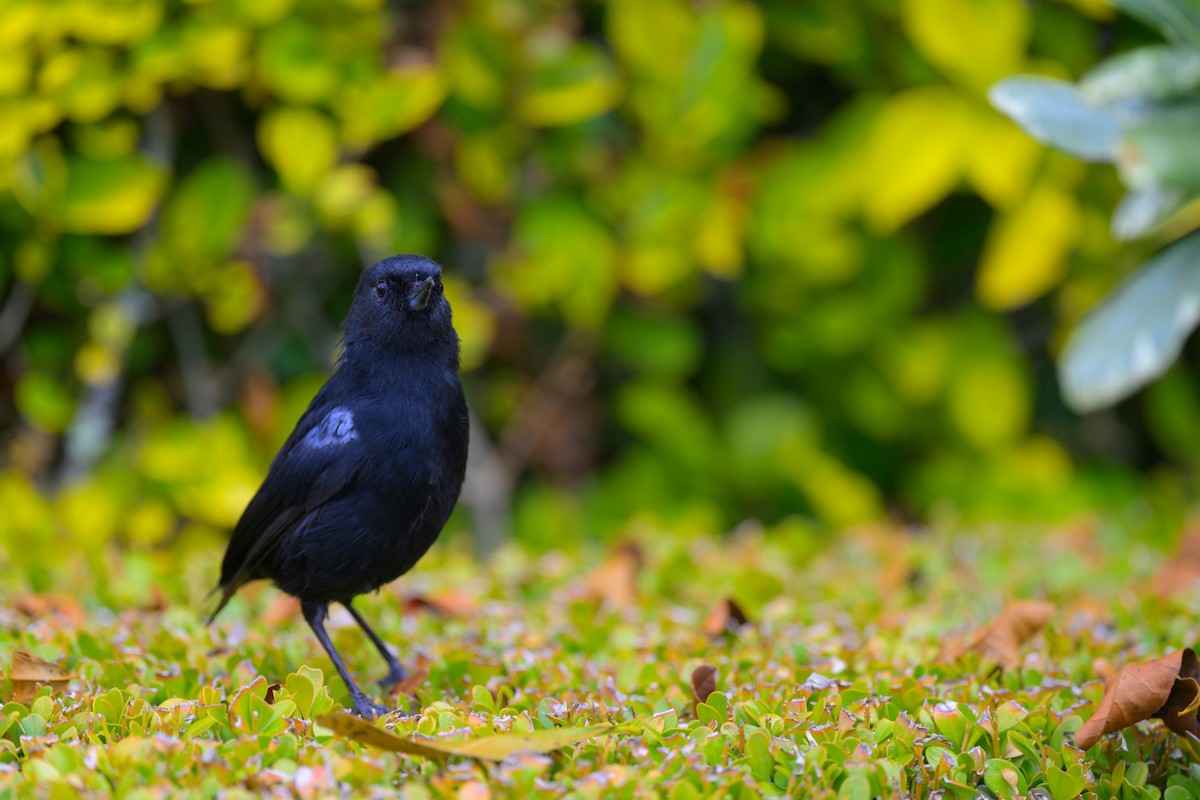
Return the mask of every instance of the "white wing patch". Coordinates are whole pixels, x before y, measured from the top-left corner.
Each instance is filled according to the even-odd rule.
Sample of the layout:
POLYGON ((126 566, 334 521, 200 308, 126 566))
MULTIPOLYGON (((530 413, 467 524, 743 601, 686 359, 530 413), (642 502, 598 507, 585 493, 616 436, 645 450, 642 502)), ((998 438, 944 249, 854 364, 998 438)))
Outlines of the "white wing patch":
POLYGON ((336 407, 329 412, 325 418, 304 437, 303 442, 307 447, 320 448, 332 446, 343 445, 358 438, 351 411, 341 407, 336 407))

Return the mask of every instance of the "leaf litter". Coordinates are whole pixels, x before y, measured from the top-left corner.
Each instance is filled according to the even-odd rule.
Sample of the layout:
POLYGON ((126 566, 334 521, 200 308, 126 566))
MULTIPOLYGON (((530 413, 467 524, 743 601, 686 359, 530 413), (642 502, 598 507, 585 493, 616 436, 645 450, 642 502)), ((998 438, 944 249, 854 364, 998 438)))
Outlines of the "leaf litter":
POLYGON ((19 703, 30 703, 41 686, 49 686, 55 693, 63 691, 71 680, 76 677, 61 667, 24 650, 14 650, 8 675, 12 688, 12 699, 19 703))
MULTIPOLYGON (((1138 797, 1150 785, 1200 794, 1187 741, 1171 731, 1194 732, 1197 691, 1194 656, 1174 652, 1134 697, 1110 664, 1134 665, 1195 628, 1185 592, 1160 596, 1134 565, 1167 560, 1135 543, 1083 553, 1067 532, 986 535, 852 533, 820 545, 752 531, 733 540, 659 533, 616 547, 597 563, 570 549, 554 555, 510 545, 484 569, 458 547, 437 548, 412 581, 361 601, 381 620, 378 630, 413 671, 391 696, 414 714, 387 716, 387 729, 339 713, 347 698, 299 618, 289 611, 264 620, 263 610, 285 607, 269 587, 248 596, 224 629, 206 629, 188 602, 206 589, 166 563, 145 577, 168 601, 122 607, 106 599, 84 561, 68 562, 47 596, 75 590, 85 625, 61 624, 70 616, 46 606, 4 612, 7 650, 44 654, 39 674, 9 669, 8 688, 23 692, 0 710, 0 792, 46 795, 105 794, 127 781, 161 794, 205 793, 219 787, 302 796, 397 793, 431 796, 549 797, 659 791, 668 784, 678 796, 956 796, 1138 797), (1021 595, 1051 598, 1052 605, 1016 601, 962 642, 956 661, 938 660, 947 636, 1021 595), (463 614, 420 606, 405 614, 407 598, 458 597, 463 614), (889 540, 905 542, 903 570, 888 560, 889 540), (742 600, 761 618, 747 631, 742 600), (1055 553, 1051 570, 1040 552, 1055 553), (920 582, 895 578, 916 571, 920 582)), ((354 671, 367 678, 380 662, 353 625, 332 628, 354 671)))
POLYGON ((1083 748, 1090 748, 1104 735, 1133 725, 1146 719, 1159 718, 1173 732, 1200 740, 1200 725, 1197 721, 1197 711, 1200 707, 1200 662, 1192 648, 1187 648, 1150 661, 1132 663, 1124 666, 1108 681, 1104 695, 1097 709, 1076 734, 1076 743, 1083 748))

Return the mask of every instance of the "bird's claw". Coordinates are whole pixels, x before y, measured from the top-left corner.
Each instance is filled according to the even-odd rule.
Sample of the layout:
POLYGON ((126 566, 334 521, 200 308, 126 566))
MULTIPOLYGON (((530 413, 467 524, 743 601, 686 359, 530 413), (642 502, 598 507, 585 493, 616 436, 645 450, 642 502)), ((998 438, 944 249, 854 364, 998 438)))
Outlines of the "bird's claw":
POLYGON ((395 713, 404 713, 396 709, 370 702, 364 698, 360 700, 356 699, 353 703, 353 710, 355 714, 368 720, 372 720, 395 713))

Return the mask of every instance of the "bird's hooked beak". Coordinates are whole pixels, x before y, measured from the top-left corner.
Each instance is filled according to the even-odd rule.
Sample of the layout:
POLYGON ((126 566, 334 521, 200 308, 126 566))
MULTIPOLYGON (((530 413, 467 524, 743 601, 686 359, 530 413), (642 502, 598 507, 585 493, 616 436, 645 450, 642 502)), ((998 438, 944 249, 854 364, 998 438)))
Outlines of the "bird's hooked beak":
POLYGON ((414 311, 423 311, 428 305, 435 284, 433 277, 428 277, 417 284, 415 288, 409 296, 408 301, 409 308, 414 311))

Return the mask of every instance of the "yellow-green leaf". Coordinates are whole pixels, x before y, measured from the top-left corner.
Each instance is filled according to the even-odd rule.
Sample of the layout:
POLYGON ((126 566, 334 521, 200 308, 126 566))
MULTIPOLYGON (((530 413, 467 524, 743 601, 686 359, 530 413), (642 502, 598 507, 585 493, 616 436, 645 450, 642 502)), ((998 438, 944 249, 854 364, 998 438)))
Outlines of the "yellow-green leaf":
POLYGON ((271 111, 264 115, 258 124, 258 141, 264 157, 276 170, 283 185, 295 194, 305 194, 313 191, 336 163, 338 156, 337 133, 331 120, 313 109, 284 108, 271 111))
POLYGON ((511 252, 496 260, 493 266, 495 285, 508 292, 526 307, 535 308, 557 304, 566 319, 576 325, 593 326, 603 319, 616 291, 617 249, 611 233, 583 204, 564 196, 550 196, 524 207, 516 221, 511 252))
POLYGON ((47 431, 58 432, 65 430, 71 419, 74 409, 74 401, 67 389, 52 376, 44 372, 30 371, 20 378, 17 384, 15 398, 18 410, 27 421, 47 431))
POLYGON ((1066 254, 1079 237, 1081 226, 1081 215, 1076 201, 1068 194, 1050 186, 1041 185, 1034 188, 1023 202, 996 220, 989 234, 981 260, 976 288, 980 301, 985 305, 998 310, 1006 310, 1026 305, 1060 282, 1066 271, 1066 254))
POLYGON ((976 192, 995 208, 1006 209, 1020 201, 1028 192, 1042 147, 1008 119, 993 110, 980 107, 973 116, 972 126, 975 146, 967 149, 966 177, 976 192))
POLYGON ((268 89, 286 101, 297 103, 313 103, 325 101, 338 90, 339 77, 317 24, 293 18, 266 29, 257 50, 255 61, 259 78, 268 89))
POLYGON ((438 70, 433 65, 417 65, 395 71, 365 86, 346 86, 339 93, 335 109, 342 124, 344 140, 350 145, 363 146, 392 138, 417 126, 429 119, 441 104, 445 96, 446 87, 438 70))
POLYGON ((74 36, 83 41, 112 45, 138 42, 151 34, 161 21, 164 9, 161 0, 127 0, 123 2, 77 2, 70 6, 71 12, 62 16, 62 22, 74 36))
POLYGON ((76 157, 69 159, 65 192, 60 212, 62 230, 69 233, 118 235, 130 233, 143 225, 161 198, 166 184, 166 173, 137 155, 118 159, 98 160, 76 157))
POLYGON ((948 396, 950 418, 965 440, 982 450, 994 449, 1011 442, 1027 430, 1031 411, 1028 381, 1016 360, 993 354, 977 354, 959 365, 949 385, 948 396))
POLYGON ((604 113, 614 107, 620 98, 620 86, 612 66, 597 49, 578 44, 573 47, 546 59, 535 68, 528 87, 519 99, 516 108, 518 115, 532 126, 552 126, 576 123, 604 113))
POLYGON ((211 261, 225 257, 235 245, 249 219, 255 189, 253 181, 244 168, 231 158, 216 155, 200 163, 179 183, 166 203, 161 217, 163 241, 174 254, 211 261))
POLYGON ((910 37, 923 55, 950 77, 972 88, 983 89, 997 80, 1018 70, 1022 62, 1030 28, 1029 11, 1026 3, 1021 0, 905 0, 903 7, 903 22, 910 37))
POLYGON ((23 44, 34 36, 45 18, 53 15, 55 10, 34 0, 26 0, 22 2, 5 3, 4 11, 0 16, 0 47, 7 49, 14 46, 23 44))
POLYGON ((467 283, 451 275, 444 275, 445 294, 454 310, 454 323, 461 340, 461 366, 464 371, 469 371, 483 364, 496 331, 496 319, 490 306, 476 298, 467 283))
POLYGON ((443 741, 400 737, 360 718, 343 713, 322 715, 316 719, 317 723, 344 737, 378 748, 423 757, 443 763, 449 756, 460 756, 487 761, 501 761, 518 752, 548 753, 576 743, 612 732, 617 727, 609 723, 584 727, 547 729, 524 733, 498 734, 475 739, 443 741))
POLYGON ((865 174, 873 178, 865 182, 864 211, 871 225, 880 232, 891 232, 939 202, 955 187, 961 176, 966 155, 974 145, 962 98, 956 91, 943 86, 932 86, 908 90, 892 96, 879 113, 873 134, 861 163, 865 174))

